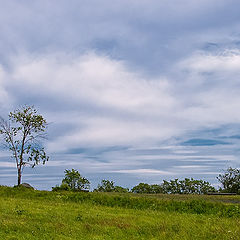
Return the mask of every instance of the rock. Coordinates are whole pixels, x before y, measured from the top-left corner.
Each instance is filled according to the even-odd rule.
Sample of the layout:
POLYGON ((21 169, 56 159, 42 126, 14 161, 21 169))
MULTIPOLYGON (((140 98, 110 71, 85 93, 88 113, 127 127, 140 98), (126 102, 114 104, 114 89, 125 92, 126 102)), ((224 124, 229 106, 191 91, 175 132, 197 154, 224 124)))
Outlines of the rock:
POLYGON ((34 189, 30 184, 26 183, 23 183, 19 185, 26 188, 33 189, 34 191, 34 189))

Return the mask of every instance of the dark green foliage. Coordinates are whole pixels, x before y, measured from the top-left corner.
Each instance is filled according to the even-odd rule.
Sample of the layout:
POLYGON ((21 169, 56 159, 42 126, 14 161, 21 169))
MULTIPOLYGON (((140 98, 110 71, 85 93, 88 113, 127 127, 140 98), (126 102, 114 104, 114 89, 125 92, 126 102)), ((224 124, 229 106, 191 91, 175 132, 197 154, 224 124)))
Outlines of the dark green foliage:
POLYGON ((146 183, 139 183, 137 186, 133 187, 131 191, 134 193, 148 194, 152 194, 163 193, 163 189, 161 185, 153 184, 155 185, 150 185, 146 183))
POLYGON ((56 187, 52 187, 52 191, 70 191, 71 189, 68 184, 64 183, 63 182, 60 186, 58 185, 54 186, 56 187))
POLYGON ((38 114, 36 109, 32 106, 24 106, 9 113, 9 117, 8 121, 7 121, 0 117, 0 134, 2 135, 6 148, 10 150, 15 160, 18 172, 18 185, 22 184, 21 183, 21 179, 23 170, 26 165, 31 165, 29 166, 34 167, 42 161, 44 165, 49 158, 46 154, 42 146, 39 141, 45 137, 45 132, 47 125, 47 123, 43 116, 38 114))
POLYGON ((130 191, 128 190, 130 189, 119 186, 115 186, 114 188, 114 192, 122 193, 126 193, 130 191))
POLYGON ((220 191, 228 193, 235 193, 240 194, 240 169, 230 167, 230 168, 227 169, 224 174, 220 174, 217 178, 222 185, 223 187, 223 189, 220 189, 220 191))
POLYGON ((98 185, 97 189, 93 190, 95 191, 100 192, 113 192, 114 190, 114 183, 113 181, 105 180, 104 179, 101 181, 101 185, 98 185))
POLYGON ((201 180, 196 180, 192 178, 190 179, 186 178, 183 180, 179 180, 177 179, 168 181, 164 181, 162 185, 163 191, 164 193, 179 194, 206 194, 209 192, 213 192, 217 191, 215 189, 209 182, 201 180))
POLYGON ((162 186, 157 184, 155 184, 151 185, 152 194, 153 193, 155 194, 164 193, 162 186))
POLYGON ((129 189, 121 187, 122 186, 115 186, 113 181, 106 180, 102 180, 101 183, 101 185, 97 185, 99 186, 95 189, 93 190, 96 192, 116 192, 125 193, 129 191, 129 189))
POLYGON ((65 172, 65 177, 62 181, 62 185, 58 186, 52 188, 53 191, 64 190, 69 191, 67 190, 80 191, 89 190, 90 186, 90 184, 89 180, 84 177, 82 177, 80 173, 76 170, 75 169, 69 170, 66 169, 65 172))
POLYGON ((205 194, 209 192, 216 192, 215 188, 210 185, 210 183, 202 180, 194 180, 192 177, 191 179, 185 178, 184 180, 180 180, 180 181, 177 179, 168 181, 164 180, 162 184, 158 185, 157 184, 151 185, 150 185, 146 183, 141 183, 134 187, 130 190, 134 193, 140 193, 145 194, 143 193, 150 194, 162 193, 175 194, 205 194))

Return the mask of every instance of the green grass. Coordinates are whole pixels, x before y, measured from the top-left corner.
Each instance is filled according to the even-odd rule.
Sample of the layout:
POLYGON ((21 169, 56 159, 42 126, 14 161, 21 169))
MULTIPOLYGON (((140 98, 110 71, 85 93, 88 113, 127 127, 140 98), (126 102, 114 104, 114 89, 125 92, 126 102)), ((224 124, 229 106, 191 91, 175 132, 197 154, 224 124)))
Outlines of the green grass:
POLYGON ((176 195, 158 195, 150 196, 146 195, 124 194, 84 193, 79 193, 36 191, 25 189, 16 189, 5 187, 0 187, 0 239, 77 239, 180 239, 222 239, 240 239, 240 206, 239 204, 240 196, 208 196, 176 195))

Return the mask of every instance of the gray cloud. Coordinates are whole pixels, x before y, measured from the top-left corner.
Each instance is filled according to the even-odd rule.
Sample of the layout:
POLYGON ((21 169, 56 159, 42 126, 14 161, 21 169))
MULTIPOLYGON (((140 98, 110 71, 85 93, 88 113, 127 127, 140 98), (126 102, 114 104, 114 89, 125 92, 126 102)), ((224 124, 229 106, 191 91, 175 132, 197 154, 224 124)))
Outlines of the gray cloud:
POLYGON ((238 29, 239 21, 238 7, 239 3, 235 0, 227 1, 192 1, 188 0, 178 1, 130 1, 111 1, 107 0, 97 1, 71 1, 67 3, 63 1, 44 1, 39 2, 17 1, 5 2, 1 4, 0 25, 1 30, 0 37, 1 52, 4 58, 22 51, 41 53, 61 51, 79 54, 93 48, 111 55, 115 58, 125 59, 134 67, 143 69, 149 73, 166 71, 173 61, 191 53, 194 49, 207 41, 222 41, 227 38, 233 38, 238 29))
MULTIPOLYGON (((5 116, 8 111, 22 104, 35 104, 51 123, 49 127, 49 140, 46 146, 54 161, 49 162, 49 169, 58 168, 58 175, 53 177, 54 181, 62 176, 64 168, 76 166, 95 179, 112 173, 120 182, 122 176, 128 176, 132 183, 137 181, 136 174, 140 174, 144 180, 155 181, 169 171, 174 175, 195 173, 191 168, 196 168, 195 176, 205 173, 211 175, 207 178, 213 181, 213 173, 230 164, 239 166, 238 151, 239 138, 234 136, 238 135, 240 116, 238 109, 240 100, 239 75, 240 56, 239 47, 240 38, 239 31, 240 20, 238 10, 240 6, 237 0, 192 1, 188 0, 174 1, 114 1, 107 0, 97 1, 28 1, 5 1, 1 3, 0 16, 0 114, 5 116), (192 141, 190 139, 212 139, 217 144, 199 144, 181 147, 181 143, 192 141), (229 142, 230 144, 219 147, 220 142, 229 142)), ((11 165, 3 155, 0 169, 7 170, 11 165)), ((38 176, 47 178, 40 167, 38 176)), ((30 181, 36 181, 31 175, 30 181)))

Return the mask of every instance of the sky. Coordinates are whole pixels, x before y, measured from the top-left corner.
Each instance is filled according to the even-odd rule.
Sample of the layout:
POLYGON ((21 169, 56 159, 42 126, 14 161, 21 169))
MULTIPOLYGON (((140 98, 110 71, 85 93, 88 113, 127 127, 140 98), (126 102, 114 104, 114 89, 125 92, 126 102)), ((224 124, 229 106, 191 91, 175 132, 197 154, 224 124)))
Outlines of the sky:
MULTIPOLYGON (((152 184, 160 184, 163 180, 189 178, 203 179, 218 187, 216 176, 229 167, 239 167, 240 135, 240 2, 236 0, 160 0, 115 0, 68 0, 40 0, 12 0, 8 1, 0 0, 0 115, 6 118, 9 112, 24 104, 35 106, 48 122, 48 140, 43 143, 50 158, 46 165, 24 170, 23 181, 29 183, 38 189, 49 190, 54 186, 61 183, 65 169, 75 168, 92 183, 92 190, 103 179, 113 180, 118 185, 130 188, 141 182, 152 184)), ((0 185, 16 185, 16 167, 7 149, 0 149, 0 185)))

